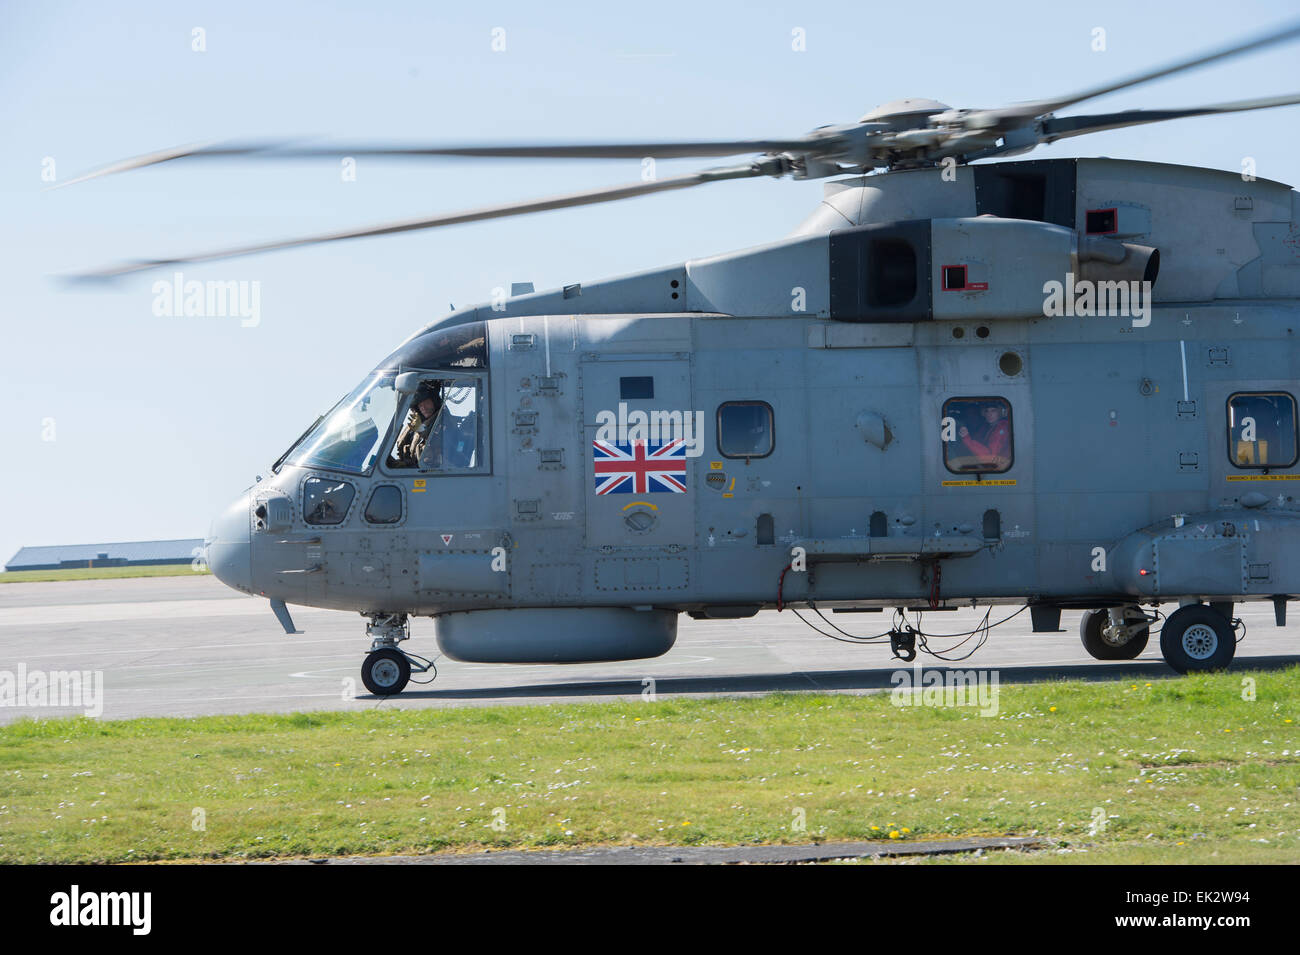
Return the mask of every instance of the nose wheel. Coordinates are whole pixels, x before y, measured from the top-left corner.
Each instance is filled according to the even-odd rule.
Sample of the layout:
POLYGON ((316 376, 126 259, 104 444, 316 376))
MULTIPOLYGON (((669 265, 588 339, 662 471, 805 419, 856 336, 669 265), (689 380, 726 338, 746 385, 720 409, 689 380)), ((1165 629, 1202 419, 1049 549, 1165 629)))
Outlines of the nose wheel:
POLYGON ((406 613, 374 613, 362 615, 368 617, 367 634, 373 641, 362 666, 362 680, 367 690, 375 696, 391 696, 402 692, 410 681, 412 673, 433 673, 429 679, 416 682, 429 683, 438 676, 436 668, 431 660, 403 651, 399 645, 410 637, 409 619, 406 613))
POLYGON ((411 672, 411 666, 406 654, 396 648, 385 647, 368 652, 362 666, 362 679, 365 686, 371 693, 377 696, 395 695, 401 692, 408 684, 411 672))

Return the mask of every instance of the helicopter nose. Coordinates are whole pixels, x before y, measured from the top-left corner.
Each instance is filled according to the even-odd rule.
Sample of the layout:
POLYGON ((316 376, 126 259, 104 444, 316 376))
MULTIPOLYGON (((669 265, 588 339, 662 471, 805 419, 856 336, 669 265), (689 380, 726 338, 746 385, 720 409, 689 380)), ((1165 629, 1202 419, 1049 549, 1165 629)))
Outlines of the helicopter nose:
POLYGON ((209 569, 221 582, 234 589, 252 594, 251 575, 250 513, 247 496, 241 496, 213 520, 206 545, 206 558, 209 569))

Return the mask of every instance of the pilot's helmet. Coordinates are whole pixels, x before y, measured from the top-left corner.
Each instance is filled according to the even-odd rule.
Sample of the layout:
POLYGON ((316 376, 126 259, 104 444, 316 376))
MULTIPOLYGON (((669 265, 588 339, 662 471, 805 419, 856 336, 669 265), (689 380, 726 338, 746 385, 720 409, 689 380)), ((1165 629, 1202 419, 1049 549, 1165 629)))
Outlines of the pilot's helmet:
POLYGON ((428 386, 421 386, 416 393, 413 402, 412 407, 418 409, 419 405, 426 400, 434 400, 436 404, 438 397, 438 393, 435 388, 428 386))

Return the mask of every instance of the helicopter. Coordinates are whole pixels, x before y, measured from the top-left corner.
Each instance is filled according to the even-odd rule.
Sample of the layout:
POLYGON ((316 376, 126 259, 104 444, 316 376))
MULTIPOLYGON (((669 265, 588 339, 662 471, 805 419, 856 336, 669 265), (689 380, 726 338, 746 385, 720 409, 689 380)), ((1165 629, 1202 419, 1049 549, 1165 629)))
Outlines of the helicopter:
MULTIPOLYGON (((402 342, 212 522, 205 560, 224 585, 266 599, 286 633, 297 633, 289 604, 359 612, 367 623, 362 682, 375 695, 397 694, 432 662, 405 649, 412 616, 433 617, 439 651, 453 660, 492 663, 578 663, 658 657, 675 645, 678 616, 734 620, 785 607, 857 612, 1027 606, 1035 633, 1058 633, 1062 610, 1082 610, 1081 643, 1096 660, 1136 659, 1158 622, 1162 656, 1179 673, 1226 668, 1236 652, 1235 603, 1271 600, 1279 627, 1300 589, 1300 477, 1296 398, 1300 366, 1300 195, 1286 184, 1219 170, 1117 159, 1005 160, 1062 139, 1146 123, 1295 105, 1300 93, 1177 109, 1057 116, 1084 101, 1300 37, 1298 24, 1072 95, 996 108, 956 108, 921 98, 893 101, 852 122, 785 139, 581 144, 305 146, 294 142, 215 144, 171 148, 110 165, 64 184, 174 161, 354 156, 602 159, 758 156, 748 161, 650 181, 102 269, 89 277, 108 278, 288 248, 476 222, 760 176, 828 179, 823 200, 789 236, 751 248, 547 291, 517 286, 510 295, 443 315, 402 342)), ((888 636, 897 656, 914 658, 916 630, 895 625, 888 636)))

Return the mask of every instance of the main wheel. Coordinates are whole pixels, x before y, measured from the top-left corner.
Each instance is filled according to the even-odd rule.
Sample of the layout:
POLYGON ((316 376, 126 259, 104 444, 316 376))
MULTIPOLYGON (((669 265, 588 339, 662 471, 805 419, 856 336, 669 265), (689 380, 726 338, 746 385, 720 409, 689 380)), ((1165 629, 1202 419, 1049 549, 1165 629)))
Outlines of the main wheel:
POLYGON ((1231 662, 1235 653, 1236 637, 1232 623, 1222 614, 1208 606, 1194 603, 1180 608, 1167 619, 1161 631, 1161 649, 1167 663, 1180 673, 1211 671, 1225 669, 1231 662))
POLYGON ((391 647, 386 647, 368 653, 363 663, 362 670, 363 683, 372 694, 379 696, 394 695, 400 693, 406 686, 409 680, 411 670, 409 661, 403 653, 391 647))
MULTIPOLYGON (((1106 636, 1105 629, 1109 622, 1109 611, 1105 609, 1087 611, 1080 620, 1080 637, 1085 650, 1096 660, 1131 660, 1137 658, 1145 649, 1149 636, 1149 624, 1143 627, 1123 643, 1113 643, 1106 636)), ((1138 607, 1125 608, 1125 621, 1130 624, 1146 617, 1138 607)))

